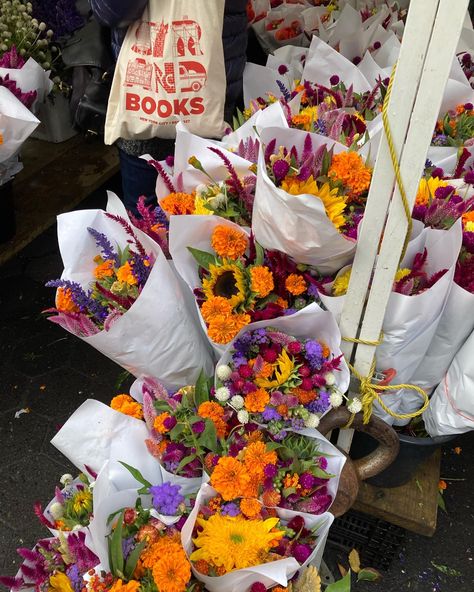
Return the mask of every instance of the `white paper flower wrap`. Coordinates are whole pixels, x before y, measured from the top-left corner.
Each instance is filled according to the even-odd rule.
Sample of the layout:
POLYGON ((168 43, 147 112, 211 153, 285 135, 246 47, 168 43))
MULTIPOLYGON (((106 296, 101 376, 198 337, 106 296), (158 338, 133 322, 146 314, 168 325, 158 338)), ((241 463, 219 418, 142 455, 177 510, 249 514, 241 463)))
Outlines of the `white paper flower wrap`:
POLYGON ((40 123, 39 120, 6 88, 0 85, 0 133, 2 137, 2 142, 0 145, 0 163, 4 163, 18 152, 24 142, 40 123))
MULTIPOLYGON (((60 534, 66 538, 73 532, 75 533, 80 532, 87 532, 88 528, 87 526, 83 526, 77 525, 73 531, 60 530, 48 527, 48 529, 54 537, 59 537, 60 534)), ((82 485, 84 489, 86 486, 83 481, 82 481, 77 477, 69 484, 60 491, 63 495, 69 492, 73 492, 74 493, 80 490, 82 485)), ((51 512, 51 507, 58 502, 55 496, 48 504, 44 510, 43 514, 45 518, 54 524, 55 520, 51 512)))
MULTIPOLYGON (((288 521, 297 516, 302 516, 309 528, 318 528, 318 539, 313 551, 305 563, 301 565, 293 558, 279 560, 253 567, 233 571, 219 577, 205 576, 193 568, 193 572, 197 579, 203 583, 209 592, 239 592, 249 589, 252 584, 258 581, 269 587, 276 585, 286 586, 289 580, 295 575, 298 570, 311 564, 319 568, 330 526, 335 518, 329 512, 318 516, 277 508, 277 514, 282 520, 288 521)), ((188 518, 181 532, 181 541, 189 558, 193 550, 192 536, 195 523, 201 505, 211 498, 216 494, 215 490, 208 485, 203 485, 199 491, 193 511, 188 518)))

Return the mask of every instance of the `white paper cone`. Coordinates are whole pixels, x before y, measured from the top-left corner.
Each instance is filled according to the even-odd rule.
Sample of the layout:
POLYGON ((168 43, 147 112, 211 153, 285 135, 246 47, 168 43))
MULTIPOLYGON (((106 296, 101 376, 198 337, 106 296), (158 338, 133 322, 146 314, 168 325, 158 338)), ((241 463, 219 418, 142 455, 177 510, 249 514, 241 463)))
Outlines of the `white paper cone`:
POLYGON ((0 146, 0 164, 6 161, 17 153, 24 142, 39 124, 39 120, 6 88, 0 85, 0 134, 2 135, 3 141, 0 146))

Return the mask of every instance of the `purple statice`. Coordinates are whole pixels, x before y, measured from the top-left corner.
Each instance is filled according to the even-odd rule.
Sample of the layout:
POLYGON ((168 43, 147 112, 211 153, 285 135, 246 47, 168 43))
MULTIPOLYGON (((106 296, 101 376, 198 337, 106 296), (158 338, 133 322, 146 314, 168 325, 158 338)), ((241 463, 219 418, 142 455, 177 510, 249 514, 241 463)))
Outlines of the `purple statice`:
POLYGON ((313 298, 317 298, 319 295, 319 291, 316 283, 311 283, 310 284, 307 291, 308 295, 313 298))
POLYGON ((310 412, 315 414, 324 413, 328 409, 330 404, 329 399, 330 396, 328 392, 324 390, 320 390, 318 394, 318 398, 310 402, 307 408, 310 412))
MULTIPOLYGON (((74 592, 82 592, 84 585, 84 581, 81 572, 76 564, 72 564, 67 568, 66 573, 68 577, 73 588, 74 592)), ((128 555, 124 555, 125 558, 128 555)))
POLYGON ((238 516, 240 514, 240 510, 238 505, 232 502, 225 504, 221 507, 221 514, 225 516, 234 517, 238 516))
POLYGON ((86 228, 90 234, 94 237, 97 247, 101 250, 102 258, 105 260, 110 260, 114 261, 115 265, 120 266, 120 257, 111 244, 105 234, 101 233, 94 229, 90 227, 86 228))
POLYGON ((108 309, 95 299, 91 297, 91 292, 85 292, 78 282, 60 279, 58 280, 51 280, 44 285, 47 287, 62 288, 69 289, 74 303, 79 309, 81 313, 90 315, 99 322, 102 322, 108 315, 108 309))
POLYGON ((4 68, 13 69, 20 69, 24 66, 25 62, 24 58, 19 54, 15 45, 12 45, 10 50, 4 52, 0 59, 0 67, 4 68))
POLYGON ((161 485, 153 486, 149 488, 149 492, 152 496, 153 505, 157 511, 164 515, 171 516, 177 515, 179 507, 184 501, 184 496, 180 493, 181 489, 179 485, 174 485, 169 482, 165 482, 161 485))
POLYGON ((249 350, 251 346, 252 337, 251 332, 245 332, 237 339, 234 341, 233 348, 237 353, 246 354, 249 350))
POLYGON ((323 349, 321 345, 318 341, 312 340, 308 340, 305 344, 305 356, 312 370, 319 370, 323 363, 323 349))
POLYGON ((281 419, 281 415, 277 412, 277 410, 272 407, 268 406, 266 406, 262 414, 263 419, 268 422, 269 421, 277 421, 281 419))

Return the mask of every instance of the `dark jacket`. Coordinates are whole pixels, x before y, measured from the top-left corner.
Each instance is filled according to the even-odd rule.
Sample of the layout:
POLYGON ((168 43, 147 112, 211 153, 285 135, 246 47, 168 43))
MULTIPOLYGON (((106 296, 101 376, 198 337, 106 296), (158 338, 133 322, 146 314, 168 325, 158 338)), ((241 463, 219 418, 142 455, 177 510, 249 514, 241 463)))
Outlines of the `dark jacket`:
MULTIPOLYGON (((243 71, 246 63, 247 29, 246 0, 226 0, 223 28, 223 44, 225 60, 227 85, 225 117, 227 121, 231 121, 231 117, 236 105, 242 97, 242 87, 243 71)), ((92 9, 97 19, 104 25, 113 29, 113 47, 116 58, 129 24, 140 18, 149 0, 91 0, 92 9)), ((173 1, 171 0, 150 0, 154 1, 173 1)))

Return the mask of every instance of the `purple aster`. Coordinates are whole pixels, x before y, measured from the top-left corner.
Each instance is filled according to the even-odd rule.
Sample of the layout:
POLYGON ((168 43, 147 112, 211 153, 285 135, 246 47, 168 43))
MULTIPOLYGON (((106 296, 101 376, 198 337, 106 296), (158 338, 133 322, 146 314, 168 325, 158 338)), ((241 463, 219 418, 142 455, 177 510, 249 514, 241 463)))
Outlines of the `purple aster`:
POLYGON ((173 516, 177 514, 179 506, 184 502, 184 497, 180 492, 180 486, 171 484, 170 482, 166 482, 161 485, 153 486, 149 488, 149 492, 152 496, 153 504, 157 511, 164 515, 173 516))
POLYGON ((240 514, 240 510, 237 504, 236 504, 232 502, 226 504, 222 506, 221 510, 221 514, 225 516, 235 517, 239 515, 240 514))
POLYGON ((274 420, 277 421, 281 419, 281 415, 277 412, 277 410, 272 407, 268 406, 266 406, 262 414, 263 419, 266 421, 270 421, 274 420))

